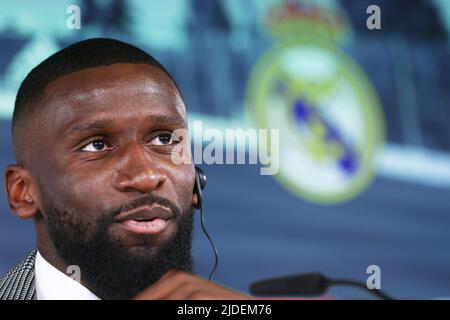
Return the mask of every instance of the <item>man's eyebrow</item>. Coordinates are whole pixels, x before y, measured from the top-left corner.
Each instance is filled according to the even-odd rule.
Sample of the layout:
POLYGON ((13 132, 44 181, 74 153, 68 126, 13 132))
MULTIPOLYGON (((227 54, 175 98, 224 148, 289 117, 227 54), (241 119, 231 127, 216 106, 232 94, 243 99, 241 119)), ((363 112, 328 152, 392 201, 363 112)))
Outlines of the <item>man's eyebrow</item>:
MULTIPOLYGON (((91 131, 94 130, 105 129, 114 125, 114 121, 109 119, 102 119, 91 122, 79 124, 73 126, 68 129, 66 134, 71 135, 81 132, 91 131)), ((177 125, 181 127, 187 126, 185 120, 181 117, 177 115, 155 115, 151 116, 146 116, 145 120, 156 125, 177 125)))
POLYGON ((112 121, 110 120, 98 120, 88 123, 80 124, 73 126, 68 129, 67 134, 70 135, 80 132, 90 131, 96 129, 104 129, 112 125, 112 121))

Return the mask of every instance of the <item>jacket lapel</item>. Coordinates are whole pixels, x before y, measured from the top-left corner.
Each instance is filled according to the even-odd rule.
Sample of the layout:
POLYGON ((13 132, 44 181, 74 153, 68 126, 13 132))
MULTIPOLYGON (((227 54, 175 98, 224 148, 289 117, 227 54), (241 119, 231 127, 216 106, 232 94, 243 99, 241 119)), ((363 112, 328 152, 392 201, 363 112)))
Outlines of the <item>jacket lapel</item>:
POLYGON ((23 262, 0 277, 0 300, 31 300, 35 299, 34 267, 37 250, 34 250, 23 262))

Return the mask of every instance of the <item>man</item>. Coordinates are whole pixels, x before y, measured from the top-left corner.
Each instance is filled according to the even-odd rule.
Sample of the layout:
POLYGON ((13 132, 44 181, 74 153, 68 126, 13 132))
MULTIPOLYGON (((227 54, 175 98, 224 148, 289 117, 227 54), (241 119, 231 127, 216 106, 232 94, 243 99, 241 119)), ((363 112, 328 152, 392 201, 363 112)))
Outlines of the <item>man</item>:
POLYGON ((7 166, 5 173, 5 188, 10 207, 16 216, 23 219, 33 219, 37 236, 37 249, 21 264, 0 278, 0 299, 231 299, 248 298, 244 294, 227 289, 193 275, 191 248, 194 209, 199 200, 194 188, 195 172, 192 164, 175 164, 170 157, 175 146, 190 156, 190 143, 188 137, 181 134, 187 128, 185 106, 175 82, 161 64, 145 52, 128 44, 110 39, 91 39, 76 43, 49 57, 29 73, 18 90, 13 118, 13 140, 17 164, 7 166), (80 283, 70 277, 70 272, 80 272, 80 283))

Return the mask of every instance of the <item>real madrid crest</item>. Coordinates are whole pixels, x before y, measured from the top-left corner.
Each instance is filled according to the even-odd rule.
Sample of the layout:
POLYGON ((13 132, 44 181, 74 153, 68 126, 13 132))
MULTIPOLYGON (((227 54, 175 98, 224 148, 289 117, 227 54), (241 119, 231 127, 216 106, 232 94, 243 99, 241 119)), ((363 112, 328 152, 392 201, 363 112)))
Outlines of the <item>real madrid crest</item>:
POLYGON ((337 46, 345 36, 346 20, 343 14, 337 11, 297 1, 289 1, 275 7, 269 12, 268 24, 271 31, 277 40, 275 45, 263 54, 253 69, 247 89, 248 112, 260 128, 279 129, 280 139, 279 150, 280 168, 275 177, 285 188, 297 195, 313 202, 330 204, 349 200, 360 194, 373 179, 377 154, 384 139, 384 127, 381 107, 376 92, 361 68, 337 46))

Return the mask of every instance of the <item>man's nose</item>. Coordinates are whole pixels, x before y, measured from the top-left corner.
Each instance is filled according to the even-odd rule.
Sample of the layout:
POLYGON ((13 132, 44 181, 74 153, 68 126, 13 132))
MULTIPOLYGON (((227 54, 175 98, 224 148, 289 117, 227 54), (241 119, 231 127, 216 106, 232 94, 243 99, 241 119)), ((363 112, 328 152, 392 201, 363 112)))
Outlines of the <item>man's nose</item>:
POLYGON ((120 169, 115 179, 115 185, 118 190, 125 192, 133 192, 146 193, 161 188, 167 178, 162 169, 157 167, 149 154, 143 147, 137 146, 132 146, 126 151, 121 161, 123 161, 123 165, 120 169))

